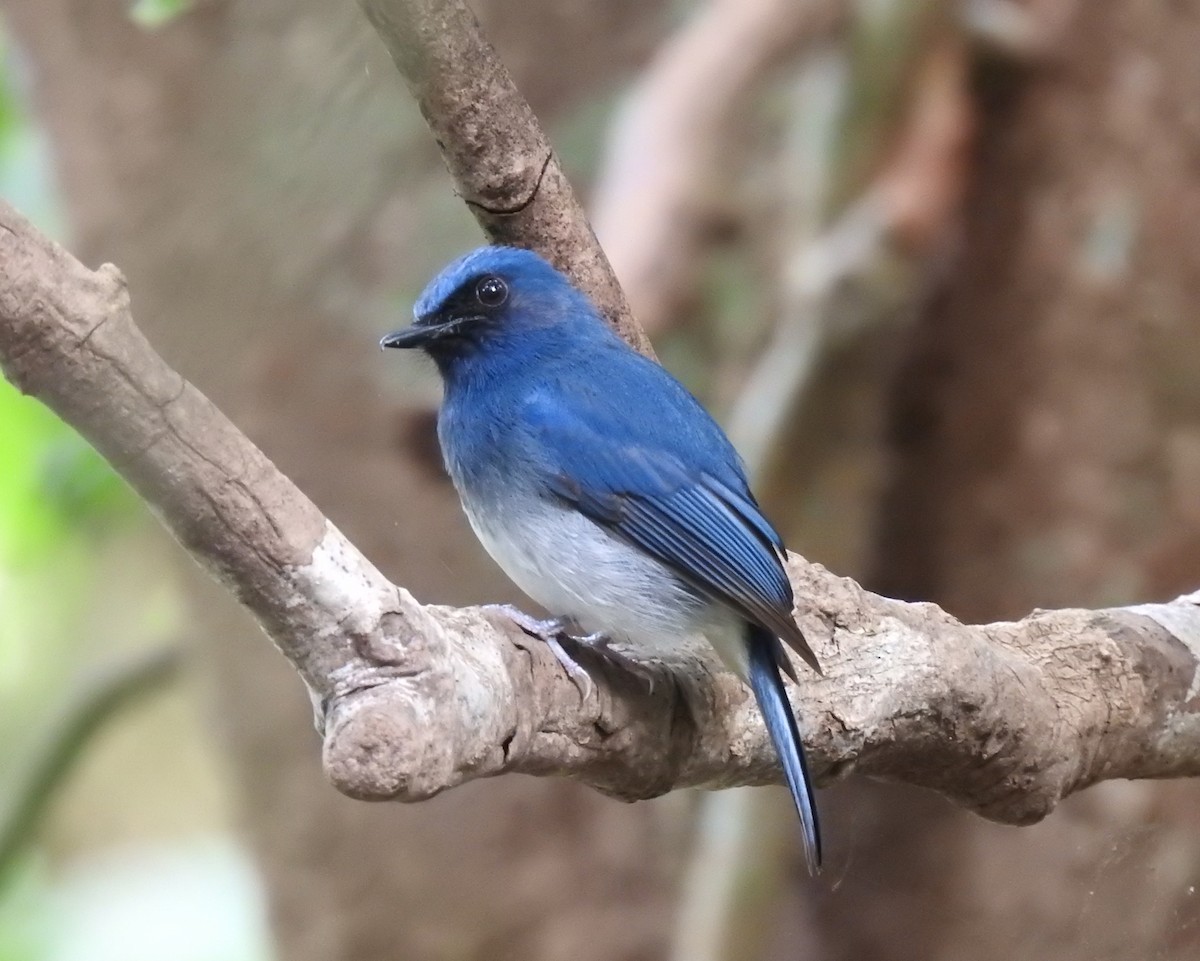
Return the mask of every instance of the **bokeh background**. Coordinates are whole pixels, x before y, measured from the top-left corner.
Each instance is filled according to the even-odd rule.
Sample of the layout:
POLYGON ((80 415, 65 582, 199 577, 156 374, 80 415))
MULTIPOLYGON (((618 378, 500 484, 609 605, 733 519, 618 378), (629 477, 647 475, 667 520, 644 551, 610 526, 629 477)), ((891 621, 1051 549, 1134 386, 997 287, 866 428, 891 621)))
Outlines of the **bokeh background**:
MULTIPOLYGON (((764 502, 795 549, 886 594, 937 601, 965 620, 1017 618, 1036 606, 1098 606, 1170 597, 1200 585, 1200 2, 1039 0, 476 0, 481 22, 549 132, 661 357, 722 419, 746 455, 764 502)), ((323 781, 307 697, 285 662, 222 592, 204 579, 97 456, 49 414, 0 381, 0 932, 0 961, 505 961, 509 959, 1180 961, 1200 957, 1200 791, 1194 783, 1108 783, 1072 798, 1042 825, 1021 829, 988 824, 925 792, 853 779, 822 792, 829 868, 820 882, 805 879, 786 800, 775 790, 675 795, 629 807, 567 782, 510 777, 466 786, 418 807, 374 806, 343 799, 323 781)), ((439 464, 431 428, 439 390, 430 367, 375 350, 438 265, 480 239, 393 67, 354 4, 290 0, 0 0, 0 193, 92 265, 112 260, 128 275, 136 320, 167 359, 212 398, 389 574, 427 602, 520 600, 472 540, 439 464)))

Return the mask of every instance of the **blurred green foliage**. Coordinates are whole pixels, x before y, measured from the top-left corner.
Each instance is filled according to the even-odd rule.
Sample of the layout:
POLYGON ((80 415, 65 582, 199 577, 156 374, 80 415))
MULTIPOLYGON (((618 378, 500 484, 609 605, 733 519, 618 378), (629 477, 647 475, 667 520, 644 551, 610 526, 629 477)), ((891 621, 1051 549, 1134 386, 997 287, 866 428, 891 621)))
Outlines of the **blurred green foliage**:
MULTIPOLYGON (((146 516, 134 495, 93 449, 49 410, 0 378, 0 727, 8 733, 0 742, 0 817, 14 809, 12 792, 22 783, 50 716, 61 708, 65 692, 79 685, 81 667, 108 659, 116 637, 121 646, 136 646, 171 635, 179 618, 172 587, 166 575, 148 583, 133 544, 146 516)), ((120 939, 106 941, 93 919, 110 915, 119 901, 127 921, 148 916, 148 891, 161 890, 162 864, 142 858, 142 868, 107 873, 99 884, 80 885, 89 863, 35 846, 0 873, 0 961, 45 961, 106 955, 128 958, 162 956, 162 938, 132 937, 128 924, 120 939)), ((0 29, 0 193, 49 234, 63 237, 63 220, 53 186, 53 167, 46 140, 27 109, 24 62, 0 29)), ((189 890, 239 892, 232 909, 229 894, 198 901, 195 910, 208 912, 216 935, 195 938, 189 958, 217 959, 263 958, 269 953, 252 870, 240 852, 229 848, 217 859, 182 852, 176 875, 193 877, 189 890)), ((144 21, 162 22, 184 9, 185 2, 138 3, 144 21)), ((182 907, 160 893, 156 905, 178 914, 182 907)), ((114 801, 95 797, 94 815, 114 801)))
POLYGON ((0 565, 8 569, 18 569, 42 562, 62 546, 64 539, 91 532, 116 518, 127 516, 137 499, 98 454, 43 405, 23 396, 6 381, 0 383, 0 422, 4 444, 0 445, 0 565))
POLYGON ((24 63, 18 53, 11 49, 0 22, 0 193, 42 229, 53 235, 61 235, 62 221, 52 184, 50 154, 44 135, 38 126, 32 122, 22 93, 25 81, 24 63))
MULTIPOLYGON (((0 612, 0 723, 7 723, 28 712, 30 697, 42 686, 35 681, 40 673, 62 666, 45 656, 79 613, 71 601, 87 568, 86 546, 97 530, 132 518, 136 501, 120 479, 89 446, 40 403, 22 396, 12 385, 0 379, 0 612)), ((50 233, 60 233, 46 147, 21 98, 22 64, 0 33, 0 192, 50 233)), ((0 763, 10 759, 11 745, 0 745, 0 763)))
POLYGON ((187 11, 191 5, 191 0, 134 0, 129 9, 130 18, 137 24, 146 29, 154 29, 164 25, 187 11))
POLYGON ((0 961, 32 961, 46 957, 50 942, 51 914, 46 892, 47 888, 40 871, 32 865, 24 865, 10 876, 0 880, 0 961))
MULTIPOLYGON (((0 381, 0 571, 20 570, 47 560, 55 549, 81 526, 127 511, 134 501, 120 480, 93 450, 40 403, 25 398, 5 381, 0 381)), ((60 223, 48 173, 50 166, 47 149, 20 96, 21 64, 0 31, 0 194, 12 201, 46 231, 60 233, 60 223)), ((15 600, 8 598, 3 608, 8 613, 15 600)), ((0 633, 0 658, 4 647, 4 633, 0 633)), ((0 618, 0 632, 7 627, 0 618)))

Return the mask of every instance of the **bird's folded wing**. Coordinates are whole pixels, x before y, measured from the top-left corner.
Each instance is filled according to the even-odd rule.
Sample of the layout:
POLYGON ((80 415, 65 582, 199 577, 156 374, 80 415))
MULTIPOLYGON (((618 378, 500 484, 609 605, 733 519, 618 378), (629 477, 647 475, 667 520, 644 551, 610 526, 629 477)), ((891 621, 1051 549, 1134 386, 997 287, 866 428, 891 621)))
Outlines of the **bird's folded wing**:
MULTIPOLYGON (((559 411, 543 411, 536 425, 541 442, 539 454, 549 468, 548 490, 599 524, 657 559, 704 595, 716 599, 786 642, 815 670, 820 671, 816 658, 792 616, 793 593, 781 561, 782 542, 759 510, 748 490, 738 491, 703 470, 689 469, 678 455, 622 436, 620 432, 559 411)), ((790 663, 782 656, 780 666, 794 676, 790 663)))

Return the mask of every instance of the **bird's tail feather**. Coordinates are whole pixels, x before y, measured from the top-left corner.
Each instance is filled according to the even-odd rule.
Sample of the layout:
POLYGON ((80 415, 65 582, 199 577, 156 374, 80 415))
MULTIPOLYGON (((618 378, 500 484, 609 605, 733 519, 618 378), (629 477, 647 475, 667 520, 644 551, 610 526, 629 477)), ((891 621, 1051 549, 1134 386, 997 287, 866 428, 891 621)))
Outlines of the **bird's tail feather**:
POLYGON ((780 761, 802 825, 805 856, 810 874, 817 875, 821 864, 821 842, 816 805, 799 732, 778 666, 776 648, 781 646, 779 639, 756 625, 749 625, 747 636, 749 655, 749 682, 765 721, 767 729, 780 761))

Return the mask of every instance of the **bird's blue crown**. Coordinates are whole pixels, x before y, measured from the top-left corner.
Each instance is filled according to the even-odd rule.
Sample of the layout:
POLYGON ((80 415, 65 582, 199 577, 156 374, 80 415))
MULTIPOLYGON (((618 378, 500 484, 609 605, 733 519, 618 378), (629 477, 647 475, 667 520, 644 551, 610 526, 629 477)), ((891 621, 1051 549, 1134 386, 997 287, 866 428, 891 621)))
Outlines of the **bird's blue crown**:
POLYGON ((482 246, 460 257, 449 264, 428 284, 415 303, 413 313, 418 320, 438 314, 449 301, 466 286, 487 275, 499 276, 512 285, 516 283, 523 293, 535 297, 539 295, 566 295, 577 302, 571 305, 577 308, 581 306, 594 310, 587 298, 570 284, 569 279, 538 254, 530 250, 508 246, 482 246))

